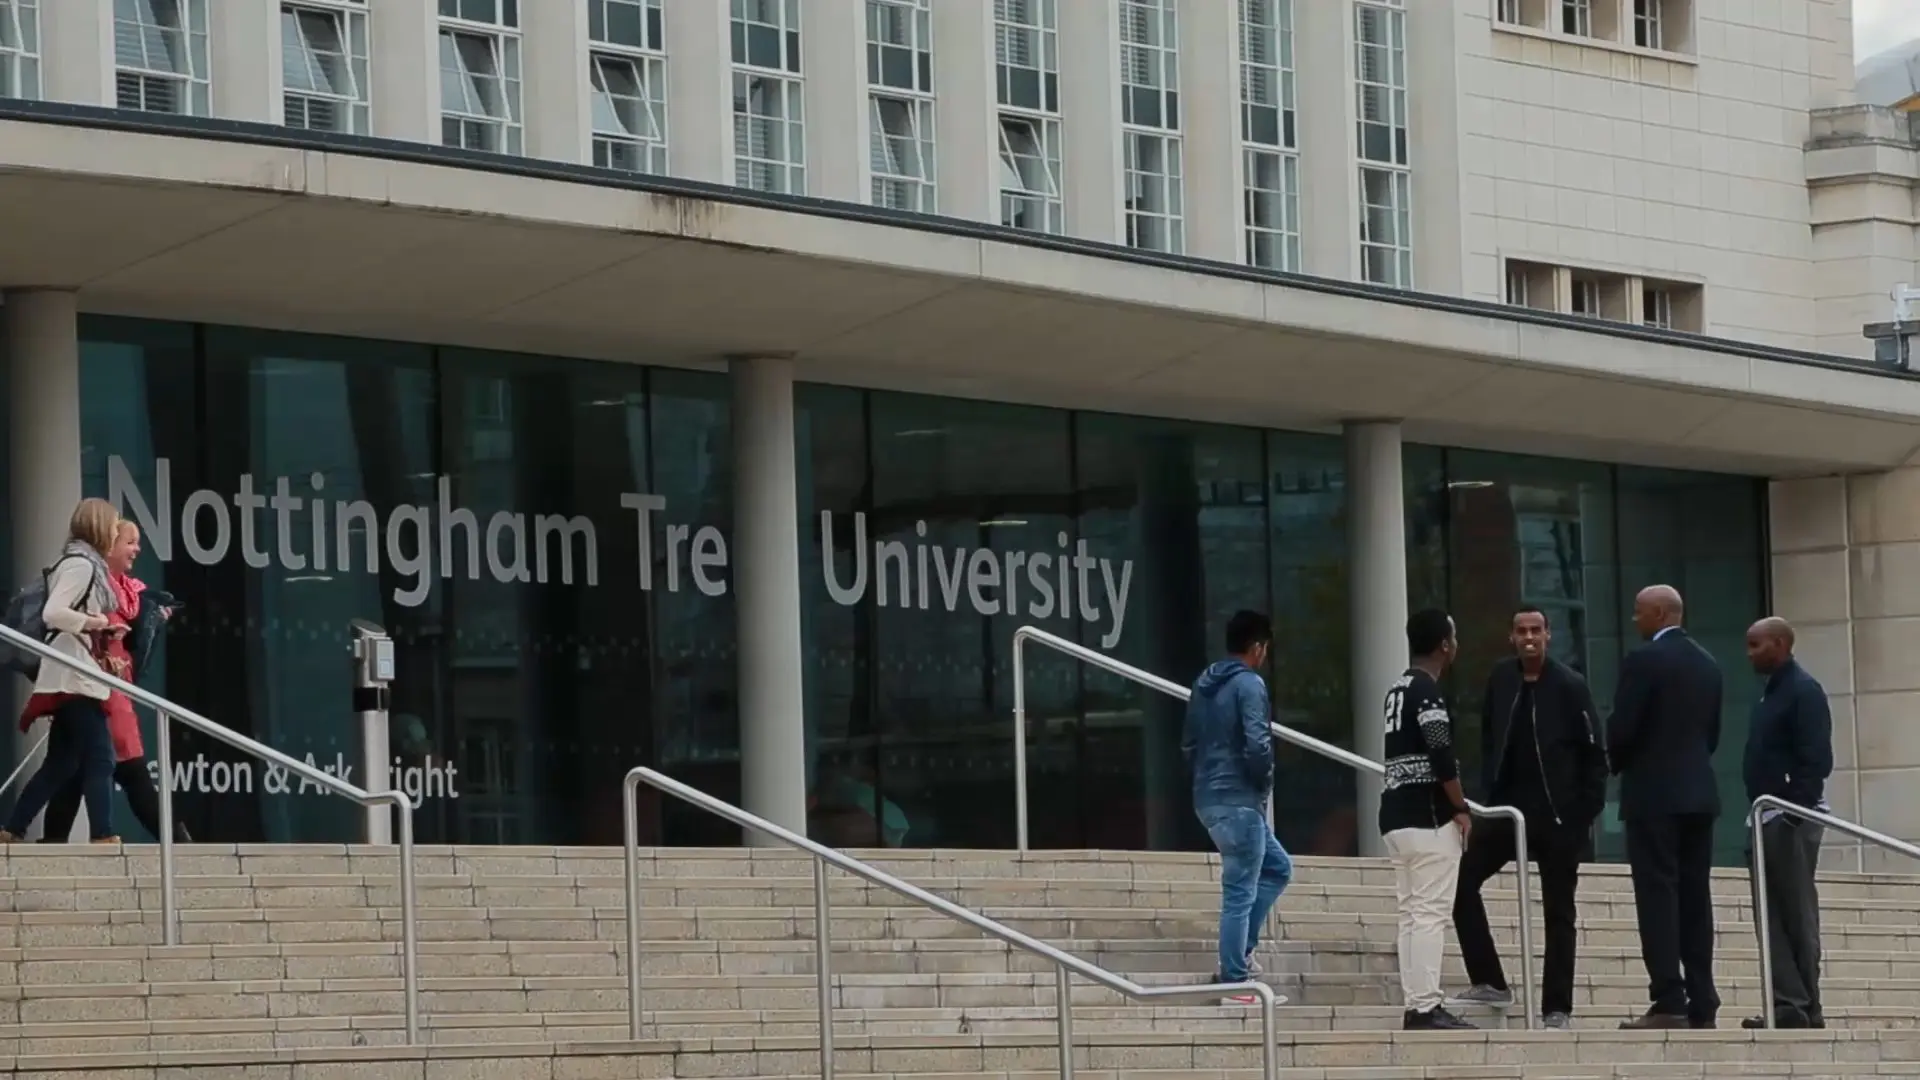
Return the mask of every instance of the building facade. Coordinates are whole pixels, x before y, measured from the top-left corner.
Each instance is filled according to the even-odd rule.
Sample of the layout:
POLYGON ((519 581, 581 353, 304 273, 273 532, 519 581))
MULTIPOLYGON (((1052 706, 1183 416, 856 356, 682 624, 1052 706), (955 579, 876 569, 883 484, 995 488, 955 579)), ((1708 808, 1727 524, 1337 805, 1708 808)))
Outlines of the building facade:
MULTIPOLYGON (((1846 4, 1793 0, 1762 16, 1699 0, 1420 3, 1281 0, 805 0, 211 4, 201 0, 1 2, 0 301, 8 424, 0 560, 18 582, 44 563, 80 493, 113 497, 148 535, 140 573, 188 602, 146 684, 194 709, 316 764, 355 767, 346 622, 375 620, 399 640, 393 751, 426 840, 612 843, 623 770, 645 763, 837 843, 999 848, 1013 839, 1011 635, 1033 624, 1179 681, 1205 662, 1235 607, 1271 609, 1281 634, 1270 678, 1284 723, 1376 757, 1378 693, 1402 667, 1408 608, 1440 603, 1458 618, 1464 657, 1451 683, 1476 780, 1480 687, 1518 605, 1549 612, 1556 655, 1585 672, 1606 709, 1639 586, 1671 582, 1729 678, 1720 778, 1737 805, 1739 745, 1756 688, 1741 655, 1745 626, 1773 610, 1809 624, 1804 651, 1833 694, 1843 751, 1834 805, 1898 836, 1920 836, 1920 803, 1901 794, 1920 759, 1890 746, 1906 686, 1894 662, 1920 601, 1856 600, 1906 549, 1903 470, 1920 448, 1920 384, 1847 361, 1839 327, 1882 273, 1809 204, 1803 144, 1850 93, 1846 4)), ((1203 846, 1186 807, 1176 705, 1043 651, 1028 656, 1033 842, 1050 847, 1203 846)), ((175 778, 196 836, 341 841, 357 834, 352 807, 182 735, 175 778)), ((1290 848, 1325 854, 1371 849, 1369 789, 1336 765, 1286 750, 1276 817, 1290 848)), ((649 804, 646 835, 669 844, 734 842, 709 820, 649 804)), ((1729 814, 1720 854, 1736 862, 1744 840, 1729 814)), ((1619 822, 1606 818, 1599 851, 1618 855, 1619 822)))
POLYGON ((1865 351, 1846 315, 1822 319, 1823 279, 1875 253, 1815 240, 1802 159, 1813 110, 1852 104, 1851 8, 1847 0, 1794 0, 1759 6, 1701 0, 1093 0, 1019 0, 939 5, 926 0, 584 0, 537 4, 516 0, 304 0, 227 6, 204 0, 10 0, 0 7, 0 94, 419 142, 938 214, 1163 252, 1854 355, 1865 351))

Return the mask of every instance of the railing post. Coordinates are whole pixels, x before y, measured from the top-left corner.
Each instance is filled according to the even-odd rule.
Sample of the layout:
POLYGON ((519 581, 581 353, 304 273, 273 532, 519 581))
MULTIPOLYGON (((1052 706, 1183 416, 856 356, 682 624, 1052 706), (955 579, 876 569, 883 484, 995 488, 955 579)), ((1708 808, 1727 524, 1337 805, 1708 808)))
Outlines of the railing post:
POLYGON ((173 774, 170 731, 171 721, 165 710, 156 710, 156 724, 157 752, 160 771, 159 797, 159 821, 161 834, 158 838, 160 860, 161 906, 164 944, 170 946, 179 945, 178 911, 175 890, 174 843, 175 831, 173 795, 173 774))
POLYGON ((834 1080, 834 1032, 831 967, 830 906, 828 886, 828 867, 826 861, 816 856, 813 861, 815 892, 817 995, 822 1080, 834 1080))
POLYGON ((420 1040, 419 965, 418 961, 417 906, 414 860, 414 807, 410 798, 399 790, 382 793, 398 808, 399 848, 399 872, 402 907, 402 943, 403 989, 406 1036, 408 1045, 418 1045, 420 1040))
POLYGON ((1263 1080, 1278 1080, 1279 1076, 1276 1023, 1276 998, 1270 987, 1266 992, 1259 995, 1261 1012, 1263 1039, 1262 1052, 1262 1072, 1263 1080))
POLYGON ((1015 631, 1012 641, 1012 687, 1015 728, 1014 755, 1014 770, 1016 801, 1016 849, 1023 854, 1029 849, 1028 816, 1026 722, 1024 656, 1025 628, 1015 631))
POLYGON ((624 822, 623 837, 625 889, 629 1031, 631 1040, 639 1042, 643 1037, 641 938, 640 912, 638 894, 638 853, 637 792, 639 777, 637 772, 630 772, 623 780, 622 799, 624 822))
POLYGON ((1518 934, 1519 938, 1521 991, 1518 1003, 1523 1010, 1526 1030, 1534 1030, 1538 1022, 1534 1005, 1535 999, 1534 959, 1531 914, 1531 896, 1529 855, 1526 818, 1521 811, 1514 808, 1511 812, 1515 833, 1516 871, 1516 886, 1519 911, 1518 934))
POLYGON ((1073 1033, 1071 991, 1071 976, 1067 967, 1063 965, 1056 968, 1056 986, 1059 1052, 1059 1074, 1062 1080, 1071 1080, 1074 1074, 1073 1051, 1073 1033))
POLYGON ((1766 861, 1762 831, 1762 813, 1769 800, 1763 796, 1754 803, 1750 810, 1750 834, 1753 896, 1760 968, 1764 1027, 1769 1030, 1775 1028, 1774 990, 1769 927, 1769 909, 1766 885, 1766 861))

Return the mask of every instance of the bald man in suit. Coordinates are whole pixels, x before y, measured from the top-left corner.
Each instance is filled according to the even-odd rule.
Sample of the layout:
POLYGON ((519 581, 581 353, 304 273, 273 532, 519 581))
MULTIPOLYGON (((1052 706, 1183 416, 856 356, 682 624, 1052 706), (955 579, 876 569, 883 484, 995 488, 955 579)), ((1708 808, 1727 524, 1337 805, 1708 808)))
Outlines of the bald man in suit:
POLYGON ((1625 831, 1644 964, 1650 979, 1650 1009, 1640 1018, 1621 1024, 1626 1029, 1713 1028, 1720 1004, 1712 979, 1714 920, 1710 884, 1714 823, 1722 809, 1712 760, 1720 739, 1723 678, 1716 660, 1684 631, 1684 603, 1677 589, 1657 584, 1642 590, 1635 598, 1634 623, 1646 642, 1623 659, 1606 734, 1611 768, 1621 778, 1619 812, 1625 831))

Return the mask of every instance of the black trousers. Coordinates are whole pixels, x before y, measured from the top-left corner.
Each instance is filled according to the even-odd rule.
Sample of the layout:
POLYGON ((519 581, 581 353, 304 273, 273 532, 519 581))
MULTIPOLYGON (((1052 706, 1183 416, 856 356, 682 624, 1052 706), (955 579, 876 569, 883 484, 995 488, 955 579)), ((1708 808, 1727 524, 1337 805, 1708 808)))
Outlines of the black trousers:
POLYGON ((1824 1022, 1819 990, 1821 943, 1816 872, 1824 827, 1818 823, 1781 815, 1761 825, 1767 865, 1766 894, 1769 909, 1768 927, 1775 1011, 1813 1023, 1824 1022))
MULTIPOLYGON (((1586 842, 1583 830, 1555 827, 1550 820, 1541 826, 1528 821, 1529 857, 1539 870, 1536 880, 1544 909, 1546 933, 1543 984, 1538 1007, 1540 1014, 1572 1013, 1575 954, 1577 949, 1576 902, 1578 871, 1586 842)), ((1516 859, 1516 847, 1513 821, 1503 818, 1477 818, 1460 869, 1453 918, 1470 983, 1510 989, 1491 933, 1481 891, 1484 884, 1516 859)))
MULTIPOLYGON (((145 759, 137 758, 116 763, 113 772, 113 780, 126 795, 128 806, 136 819, 156 839, 160 834, 160 817, 158 797, 145 759)), ((46 810, 42 842, 61 843, 67 842, 82 796, 82 785, 78 776, 55 793, 46 810)), ((175 836, 176 842, 191 842, 185 829, 176 819, 175 836)))
POLYGON ((1721 1003, 1713 983, 1714 918, 1710 886, 1714 814, 1685 814, 1633 818, 1623 822, 1644 963, 1649 976, 1650 1012, 1685 1017, 1698 1023, 1715 1020, 1721 1003))

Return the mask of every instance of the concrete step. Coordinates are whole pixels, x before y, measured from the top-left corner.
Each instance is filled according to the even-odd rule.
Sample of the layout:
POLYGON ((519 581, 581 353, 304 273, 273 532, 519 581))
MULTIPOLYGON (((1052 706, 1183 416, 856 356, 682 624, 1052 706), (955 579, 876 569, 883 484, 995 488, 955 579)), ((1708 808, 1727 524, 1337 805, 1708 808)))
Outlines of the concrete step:
MULTIPOLYGON (((399 1046, 404 1041, 402 1023, 392 1015, 151 1021, 90 1021, 21 1025, 0 1033, 0 1055, 54 1056, 195 1050, 221 1052, 318 1047, 399 1046)), ((838 1042, 865 1037, 1046 1035, 1058 1029, 1051 1005, 921 1009, 836 1009, 835 1029, 838 1042)), ((625 1040, 628 1036, 625 1011, 519 1012, 439 1014, 423 1021, 428 1043, 436 1045, 546 1041, 558 1044, 625 1040)), ((1076 1007, 1074 1023, 1078 1033, 1101 1036, 1258 1034, 1261 1022, 1253 1009, 1212 1005, 1161 1007, 1107 1005, 1076 1007)), ((811 1008, 778 1010, 649 1011, 645 1017, 648 1037, 675 1039, 813 1038, 818 1018, 811 1008)), ((1288 1005, 1276 1010, 1277 1029, 1283 1032, 1392 1031, 1400 1027, 1403 1011, 1393 1005, 1304 1007, 1288 1005)), ((1830 1030, 1912 1029, 1920 1025, 1920 1010, 1837 1005, 1828 1012, 1830 1030)), ((1638 1004, 1598 1004, 1576 1010, 1575 1029, 1605 1033, 1641 1012, 1638 1004)), ((1487 1031, 1524 1031, 1520 1017, 1469 1008, 1459 1011, 1487 1031)), ((1747 1012, 1729 1007, 1723 1014, 1722 1030, 1736 1030, 1747 1012)))
MULTIPOLYGON (((1288 1033, 1278 1041, 1278 1063, 1295 1077, 1383 1080, 1629 1080, 1777 1075, 1825 1078, 1920 1075, 1920 1035, 1912 1031, 1837 1030, 1767 1033, 1733 1031, 1650 1033, 1591 1031, 1418 1033, 1370 1031, 1288 1033)), ((748 1039, 659 1039, 633 1043, 503 1043, 421 1047, 322 1047, 297 1049, 69 1054, 0 1058, 0 1069, 24 1076, 101 1076, 103 1080, 149 1080, 182 1075, 208 1080, 263 1076, 308 1080, 349 1076, 371 1080, 598 1080, 602 1078, 725 1077, 736 1080, 817 1075, 819 1054, 811 1038, 759 1037, 748 1039)), ((850 1036, 836 1045, 835 1066, 841 1076, 882 1078, 1035 1077, 1056 1075, 1057 1050, 1053 1032, 1001 1035, 850 1036)), ((1261 1054, 1258 1033, 1108 1033, 1077 1031, 1073 1053, 1082 1076, 1135 1080, 1191 1080, 1198 1076, 1240 1079, 1257 1075, 1261 1054)))
MULTIPOLYGON (((383 1016, 401 1013, 401 981, 394 977, 317 979, 202 980, 181 982, 104 982, 0 987, 0 1037, 8 1024, 383 1016)), ((836 974, 835 1005, 856 1009, 1045 1007, 1053 1002, 1054 978, 1050 971, 1015 974, 836 974)), ((432 1016, 475 1013, 624 1011, 628 994, 623 976, 430 977, 422 980, 422 1009, 432 1016)), ((711 976, 666 975, 642 979, 641 1000, 646 1009, 672 1011, 806 1009, 815 1002, 815 978, 809 974, 711 976)), ((1398 1000, 1397 978, 1387 975, 1268 977, 1296 1006, 1389 1006, 1398 1000)), ((1920 980, 1833 979, 1825 997, 1829 1005, 1885 1008, 1898 1017, 1920 1012, 1920 980)), ((1644 1007, 1644 975, 1582 973, 1576 977, 1576 1006, 1644 1007)), ((1716 979, 1727 1009, 1758 1010, 1759 974, 1750 969, 1739 975, 1719 971, 1716 979)), ((1123 1004, 1120 996, 1093 984, 1075 984, 1075 1003, 1092 1006, 1123 1004)), ((1188 973, 1135 976, 1145 985, 1194 985, 1205 978, 1188 973)), ((1464 989, 1464 975, 1454 971, 1449 985, 1464 989)))
MULTIPOLYGON (((0 950, 0 985, 79 985, 115 982, 399 977, 399 945, 393 942, 323 942, 220 945, 71 947, 0 950)), ((624 974, 624 944, 616 938, 578 941, 507 940, 427 941, 420 945, 422 974, 427 977, 611 976, 624 974)), ((989 938, 834 942, 835 974, 1031 973, 1052 970, 1048 962, 989 938)), ((645 976, 807 974, 814 970, 814 947, 810 938, 772 940, 658 940, 643 942, 642 967, 645 976)), ((1205 974, 1213 970, 1216 947, 1210 936, 1153 940, 1055 938, 1056 946, 1109 969, 1140 976, 1165 973, 1205 974)), ((1260 961, 1271 976, 1301 977, 1355 973, 1391 976, 1396 964, 1393 941, 1351 940, 1269 942, 1261 946, 1260 961)), ((1920 951, 1834 949, 1824 953, 1823 968, 1831 978, 1920 979, 1920 951)), ((1628 946, 1588 946, 1576 955, 1577 970, 1586 973, 1624 973, 1639 969, 1638 943, 1628 946)), ((1738 972, 1758 961, 1752 938, 1733 937, 1715 954, 1721 967, 1738 972)), ((1504 959, 1518 965, 1508 934, 1504 959)))
MULTIPOLYGON (((850 853, 916 884, 1005 882, 1010 887, 1192 888, 1218 881, 1218 856, 1195 853, 924 851, 887 851, 850 853)), ((370 885, 391 886, 397 877, 397 850, 391 846, 338 845, 180 845, 175 870, 184 877, 356 875, 370 885)), ((567 883, 619 884, 624 868, 619 848, 423 847, 417 848, 416 871, 423 886, 433 877, 476 879, 525 878, 567 883)), ((783 849, 649 849, 642 850, 638 872, 641 880, 727 882, 769 878, 811 886, 811 861, 783 849)), ((6 878, 28 879, 112 877, 151 886, 159 875, 156 846, 16 845, 0 850, 0 889, 6 878)), ((1392 869, 1384 859, 1296 858, 1296 880, 1304 885, 1355 886, 1391 891, 1392 869)), ((1920 896, 1920 874, 1859 874, 1835 871, 1821 874, 1825 896, 1906 900, 1920 896)), ((1626 867, 1616 864, 1591 864, 1582 868, 1583 891, 1632 894, 1626 867)), ((1714 871, 1715 896, 1738 900, 1747 896, 1746 872, 1732 867, 1714 871)))

